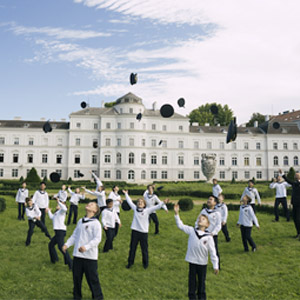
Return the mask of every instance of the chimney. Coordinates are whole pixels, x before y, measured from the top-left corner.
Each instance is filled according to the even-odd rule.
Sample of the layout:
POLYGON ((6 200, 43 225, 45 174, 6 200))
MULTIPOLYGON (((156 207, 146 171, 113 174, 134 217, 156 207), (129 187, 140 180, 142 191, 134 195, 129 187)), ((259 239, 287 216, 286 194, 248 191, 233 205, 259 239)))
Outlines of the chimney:
POLYGON ((157 104, 156 100, 154 103, 153 101, 152 108, 154 112, 156 109, 157 104))
POLYGON ((257 129, 258 125, 258 121, 254 121, 254 127, 256 127, 257 129))

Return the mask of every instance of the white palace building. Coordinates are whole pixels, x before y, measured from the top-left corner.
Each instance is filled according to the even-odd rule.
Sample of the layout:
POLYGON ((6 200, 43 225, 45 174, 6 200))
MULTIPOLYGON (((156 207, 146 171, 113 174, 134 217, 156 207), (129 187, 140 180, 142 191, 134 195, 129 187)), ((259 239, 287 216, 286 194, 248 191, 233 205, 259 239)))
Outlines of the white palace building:
POLYGON ((220 180, 231 180, 233 176, 238 180, 247 180, 253 177, 259 180, 268 180, 275 176, 280 167, 287 172, 292 165, 297 171, 299 167, 300 127, 300 111, 280 115, 268 120, 260 127, 238 127, 238 134, 235 143, 226 144, 227 127, 215 126, 200 126, 196 123, 190 125, 189 118, 175 113, 171 118, 163 118, 154 104, 152 109, 146 109, 140 98, 130 92, 117 100, 115 106, 108 108, 88 107, 77 112, 71 113, 69 122, 51 122, 53 129, 51 133, 44 133, 42 128, 45 121, 0 120, 0 179, 15 179, 26 176, 31 168, 35 166, 41 179, 53 172, 61 173, 61 179, 78 178, 78 170, 85 175, 82 179, 86 180, 91 178, 89 171, 95 171, 103 181, 123 181, 139 183, 146 183, 156 181, 197 181, 206 179, 201 170, 201 154, 215 153, 217 161, 216 173, 214 177, 220 180), (280 123, 280 128, 276 130, 272 125, 276 121, 280 123), (136 116, 140 111, 143 115, 141 121, 136 120, 136 116), (93 148, 94 142, 98 142, 98 148, 93 148))

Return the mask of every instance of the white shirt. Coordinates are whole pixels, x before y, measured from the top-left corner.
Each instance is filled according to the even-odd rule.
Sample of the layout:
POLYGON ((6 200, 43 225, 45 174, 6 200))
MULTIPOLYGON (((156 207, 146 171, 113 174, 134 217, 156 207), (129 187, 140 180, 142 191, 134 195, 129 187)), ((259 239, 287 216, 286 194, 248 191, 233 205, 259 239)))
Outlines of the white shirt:
POLYGON ((218 235, 218 234, 221 229, 221 216, 220 212, 217 211, 217 209, 213 209, 204 208, 200 213, 196 221, 195 226, 196 227, 198 227, 198 220, 200 216, 201 215, 205 215, 208 217, 210 224, 208 228, 206 230, 214 235, 218 235))
POLYGON ((211 261, 215 270, 218 269, 218 258, 216 254, 215 246, 214 241, 212 236, 203 231, 197 230, 194 227, 185 225, 183 223, 180 219, 179 215, 175 215, 175 219, 177 227, 184 232, 189 235, 188 246, 186 255, 185 259, 187 262, 199 265, 207 265, 208 261, 208 251, 210 254, 211 261))
POLYGON ((34 204, 33 203, 32 207, 27 207, 25 211, 26 215, 29 221, 30 220, 31 220, 35 222, 37 218, 41 216, 41 212, 38 206, 34 204))
POLYGON ((81 195, 83 194, 73 192, 69 187, 68 190, 71 195, 70 203, 72 203, 72 204, 77 206, 80 200, 81 200, 85 199, 85 195, 81 195))
POLYGON ((148 233, 149 229, 149 215, 162 207, 163 202, 162 202, 157 205, 150 208, 146 208, 140 209, 133 203, 129 195, 127 193, 125 194, 128 205, 131 207, 134 212, 133 220, 131 225, 131 229, 134 230, 144 233, 148 233))
POLYGON ((285 181, 281 181, 283 182, 273 182, 270 184, 270 188, 273 189, 275 188, 276 190, 276 198, 283 198, 287 196, 287 192, 286 189, 287 187, 291 187, 291 185, 285 181))
POLYGON ((103 227, 114 228, 115 228, 115 223, 121 224, 120 219, 118 215, 114 210, 113 208, 107 208, 102 211, 102 223, 103 227))
POLYGON ((253 187, 253 188, 246 187, 244 190, 243 195, 242 193, 241 200, 242 200, 245 195, 249 196, 251 199, 251 204, 255 204, 255 199, 257 199, 258 203, 261 204, 261 201, 260 196, 256 188, 253 187))
POLYGON ((97 175, 92 172, 92 175, 95 180, 97 187, 96 185, 96 189, 98 192, 98 188, 101 186, 103 186, 103 184, 100 179, 96 176, 97 175))
POLYGON ((67 197, 68 197, 67 191, 63 190, 60 190, 60 191, 52 197, 57 198, 60 200, 58 201, 65 202, 67 201, 67 197))
POLYGON ((62 230, 66 231, 66 225, 64 224, 67 210, 67 206, 60 202, 58 204, 60 207, 59 211, 58 209, 53 215, 50 210, 48 210, 48 214, 53 223, 53 229, 56 230, 62 230))
POLYGON ((49 197, 47 192, 45 191, 37 190, 34 194, 33 198, 32 199, 33 203, 35 203, 40 209, 44 209, 48 207, 49 205, 49 197))
POLYGON ((28 196, 28 189, 19 188, 17 193, 16 196, 16 202, 21 203, 25 203, 25 200, 28 196))
POLYGON ((119 194, 112 191, 111 191, 110 195, 109 193, 108 199, 112 199, 114 204, 113 206, 115 211, 118 213, 120 212, 120 202, 121 198, 119 194))
MULTIPOLYGON (((155 205, 160 203, 161 202, 162 202, 158 197, 156 194, 154 194, 150 195, 148 191, 149 190, 146 190, 143 195, 144 199, 146 202, 146 207, 149 208, 155 206, 155 205)), ((166 211, 168 211, 167 206, 163 203, 162 208, 166 211)), ((155 211, 154 213, 156 213, 155 211)))
POLYGON ((223 193, 222 192, 222 189, 219 184, 215 184, 217 185, 213 185, 212 189, 212 193, 214 197, 218 198, 219 194, 223 193))
POLYGON ((220 203, 216 205, 216 209, 221 215, 221 222, 225 222, 225 223, 227 222, 228 214, 228 209, 226 204, 224 203, 220 203))
POLYGON ((106 197, 105 192, 104 190, 100 192, 98 191, 94 191, 94 192, 87 189, 85 189, 86 192, 97 197, 97 203, 99 207, 107 206, 106 205, 106 197))
POLYGON ((98 260, 98 246, 101 241, 102 234, 102 230, 100 222, 95 218, 88 218, 84 217, 78 221, 77 225, 73 233, 66 243, 67 248, 74 245, 73 256, 76 257, 94 260, 98 260), (82 253, 78 251, 81 246, 84 246, 86 249, 86 251, 82 253))
POLYGON ((255 226, 259 227, 258 221, 252 208, 251 205, 242 205, 241 204, 240 209, 239 219, 237 223, 238 224, 248 227, 252 227, 254 221, 255 226))

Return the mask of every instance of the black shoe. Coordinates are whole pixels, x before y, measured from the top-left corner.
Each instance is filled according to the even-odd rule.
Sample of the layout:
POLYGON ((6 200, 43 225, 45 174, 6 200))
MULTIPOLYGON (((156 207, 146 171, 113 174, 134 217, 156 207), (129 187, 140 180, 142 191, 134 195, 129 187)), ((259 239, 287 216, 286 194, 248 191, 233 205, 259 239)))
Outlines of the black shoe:
POLYGON ((230 236, 229 238, 226 239, 226 242, 230 242, 231 240, 230 236))
POLYGON ((154 233, 155 235, 159 234, 159 231, 157 231, 154 233))
POLYGON ((126 267, 127 269, 131 268, 132 265, 131 264, 127 264, 126 267))
POLYGON ((148 265, 143 265, 144 269, 147 269, 148 267, 148 265))
POLYGON ((248 252, 249 252, 249 249, 246 249, 243 251, 248 252))
POLYGON ((257 250, 257 248, 253 248, 252 251, 252 252, 256 252, 257 250))
POLYGON ((287 222, 290 222, 290 219, 287 219, 287 222))
POLYGON ((275 219, 273 220, 271 221, 273 222, 278 222, 280 221, 275 219))
POLYGON ((299 239, 300 235, 300 234, 296 234, 298 235, 294 236, 295 239, 299 239))

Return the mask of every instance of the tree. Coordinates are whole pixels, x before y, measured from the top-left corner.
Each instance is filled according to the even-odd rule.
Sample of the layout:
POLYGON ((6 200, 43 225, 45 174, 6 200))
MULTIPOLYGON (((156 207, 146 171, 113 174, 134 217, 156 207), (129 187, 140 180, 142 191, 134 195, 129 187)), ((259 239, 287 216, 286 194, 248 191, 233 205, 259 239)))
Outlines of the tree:
POLYGON ((295 171, 293 167, 292 166, 289 170, 288 175, 287 173, 287 178, 291 180, 292 181, 296 180, 295 179, 295 171))
POLYGON ((188 116, 190 119, 190 123, 197 122, 198 122, 200 126, 206 125, 204 124, 208 122, 210 126, 214 126, 218 124, 222 126, 228 126, 230 122, 233 118, 233 111, 226 105, 222 106, 221 104, 213 103, 207 103, 203 105, 202 105, 196 109, 193 110, 188 116), (211 107, 212 105, 216 105, 218 109, 218 110, 217 114, 213 114, 211 111, 211 107))
POLYGON ((43 182, 47 183, 48 181, 48 180, 47 176, 44 176, 43 181, 43 182))
POLYGON ((27 175, 25 182, 26 180, 26 182, 35 183, 39 183, 41 180, 37 173, 36 169, 34 168, 32 168, 27 175))
POLYGON ((254 122, 257 121, 258 121, 258 125, 259 125, 265 122, 265 116, 259 113, 253 113, 251 117, 251 118, 247 124, 246 122, 246 127, 252 127, 254 126, 254 122))
POLYGON ((112 101, 114 102, 106 102, 104 105, 104 107, 108 108, 113 107, 116 103, 116 101, 112 101))
POLYGON ((72 178, 70 176, 68 180, 67 179, 67 184, 70 185, 72 184, 72 178))
POLYGON ((22 175, 19 180, 19 182, 22 182, 20 183, 24 182, 24 177, 22 175))

